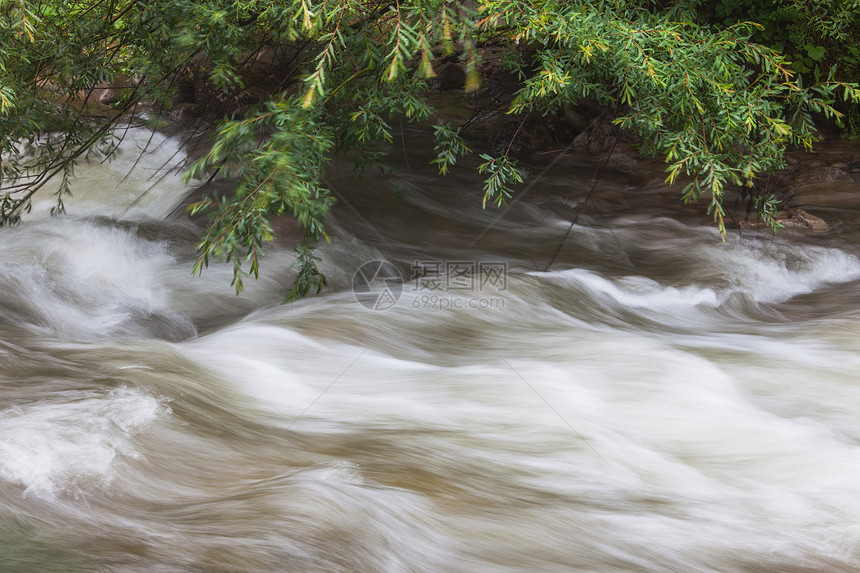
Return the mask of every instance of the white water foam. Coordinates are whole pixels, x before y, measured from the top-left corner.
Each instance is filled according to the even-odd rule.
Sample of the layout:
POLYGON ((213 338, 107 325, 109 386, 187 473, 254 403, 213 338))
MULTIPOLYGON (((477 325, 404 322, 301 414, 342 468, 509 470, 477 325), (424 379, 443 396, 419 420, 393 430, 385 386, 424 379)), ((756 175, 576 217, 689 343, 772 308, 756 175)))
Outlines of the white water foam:
POLYGON ((544 272, 530 272, 526 274, 539 277, 547 277, 558 283, 578 286, 595 295, 600 299, 611 301, 627 308, 648 309, 659 311, 679 310, 684 307, 692 307, 700 305, 716 307, 721 301, 714 289, 689 286, 678 288, 662 285, 647 277, 632 275, 613 281, 585 269, 568 269, 559 271, 544 272))
MULTIPOLYGON (((70 218, 61 218, 44 223, 30 222, 19 228, 2 230, 5 243, 15 247, 0 254, 0 265, 3 271, 2 282, 16 293, 16 301, 10 303, 9 314, 16 313, 35 327, 65 340, 88 340, 135 331, 134 322, 157 314, 176 324, 181 331, 194 332, 189 319, 173 309, 172 291, 169 286, 178 264, 164 242, 145 240, 135 235, 132 231, 70 218)), ((192 281, 187 271, 181 274, 184 281, 192 281)))
MULTIPOLYGON (((616 278, 609 278, 585 269, 569 269, 546 272, 528 272, 529 275, 580 288, 606 303, 630 309, 644 309, 660 313, 695 307, 719 307, 732 296, 743 296, 753 304, 781 303, 801 294, 811 293, 825 286, 860 280, 860 258, 839 249, 810 245, 773 243, 751 240, 741 244, 721 245, 701 241, 690 247, 689 256, 708 263, 698 263, 695 273, 701 276, 696 285, 680 286, 666 285, 644 276, 633 274, 616 278), (715 286, 700 286, 708 283, 715 286)), ((675 244, 676 249, 685 248, 675 244)))
POLYGON ((753 240, 739 244, 734 244, 725 249, 718 249, 703 247, 704 253, 720 273, 733 284, 732 290, 745 293, 757 302, 770 303, 782 302, 801 294, 810 293, 826 285, 844 283, 860 279, 860 259, 842 250, 807 244, 788 243, 769 243, 765 241, 753 240))
MULTIPOLYGON (((192 314, 203 308, 239 305, 229 291, 229 267, 218 267, 202 282, 192 282, 188 263, 166 242, 72 218, 3 231, 4 328, 30 314, 53 326, 8 341, 29 352, 45 352, 51 374, 5 353, 3 367, 44 388, 71 362, 62 390, 27 401, 28 385, 8 379, 19 407, 0 410, 0 480, 12 520, 0 520, 0 528, 32 524, 24 533, 62 551, 74 546, 90 570, 141 571, 432 571, 469 572, 573 571, 828 571, 860 571, 860 441, 856 313, 812 325, 762 321, 757 307, 823 288, 857 289, 858 261, 844 250, 782 240, 721 244, 713 231, 641 219, 615 231, 619 244, 604 229, 590 229, 583 241, 595 245, 583 260, 575 247, 559 258, 569 270, 509 275, 504 308, 426 308, 407 285, 399 304, 384 313, 363 309, 348 290, 352 269, 366 257, 385 258, 391 246, 361 247, 361 238, 333 250, 340 273, 321 296, 281 307, 250 297, 251 316, 213 321, 205 336, 176 344, 116 344, 113 339, 129 307, 192 314), (110 357, 90 371, 55 338, 100 341, 78 346, 91 357, 110 357), (743 299, 727 322, 701 320, 731 300, 743 299), (127 387, 94 392, 92 379, 120 378, 127 387), (607 246, 632 256, 607 258, 607 246), (588 312, 566 312, 595 300, 588 312), (158 395, 172 396, 171 413, 158 395)), ((511 222, 491 254, 527 258, 518 247, 535 225, 511 222)), ((435 238, 405 230, 402 251, 433 254, 435 238)), ((349 216, 339 229, 349 234, 349 216)), ((453 244, 456 230, 444 228, 453 244)))
MULTIPOLYGON (((133 220, 150 219, 163 220, 176 208, 190 188, 181 180, 186 156, 177 140, 143 127, 119 127, 113 134, 116 140, 121 140, 119 148, 109 159, 96 157, 81 160, 70 186, 71 196, 64 197, 65 210, 71 216, 99 216, 133 220)), ((34 196, 32 213, 25 216, 25 220, 46 218, 57 202, 52 196, 60 185, 60 178, 54 177, 34 196)))
POLYGON ((134 446, 134 437, 157 419, 169 413, 169 409, 156 398, 136 389, 122 387, 104 393, 84 392, 59 393, 53 401, 13 407, 0 412, 0 479, 23 486, 24 494, 49 499, 62 494, 77 496, 95 488, 107 488, 114 478, 117 459, 124 456, 134 458, 140 455, 134 446))

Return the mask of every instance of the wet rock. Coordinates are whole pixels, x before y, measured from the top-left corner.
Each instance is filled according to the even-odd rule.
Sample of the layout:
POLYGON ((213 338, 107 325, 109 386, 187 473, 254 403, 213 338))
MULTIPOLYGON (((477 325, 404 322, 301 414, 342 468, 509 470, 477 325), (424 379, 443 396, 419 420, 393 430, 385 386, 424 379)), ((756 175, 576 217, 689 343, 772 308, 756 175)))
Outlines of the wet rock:
POLYGON ((110 105, 119 101, 122 94, 121 90, 117 88, 112 87, 110 88, 96 88, 101 92, 98 97, 98 101, 103 104, 110 105))
MULTIPOLYGON (((787 209, 776 213, 775 218, 782 226, 782 228, 804 230, 815 233, 820 233, 829 230, 829 226, 824 220, 801 209, 787 209)), ((750 220, 740 221, 739 226, 742 229, 767 229, 768 227, 763 220, 750 220)))
POLYGON ((191 103, 183 103, 173 107, 170 111, 169 116, 172 121, 179 122, 189 121, 195 118, 196 114, 196 106, 191 103))
POLYGON ((854 177, 841 167, 837 167, 838 163, 830 166, 821 166, 812 168, 802 172, 794 178, 794 183, 796 187, 807 185, 822 183, 828 183, 844 181, 853 181, 854 177))
POLYGON ((595 155, 601 154, 615 146, 617 138, 613 132, 612 125, 605 123, 600 123, 592 132, 588 141, 588 152, 595 155))
POLYGON ((283 54, 279 53, 279 50, 270 45, 263 45, 257 52, 254 59, 255 61, 255 65, 260 66, 275 67, 283 58, 283 54))
POLYGON ((580 133, 588 129, 588 128, 591 123, 591 119, 573 109, 567 109, 564 113, 564 118, 567 124, 576 132, 580 133))
POLYGON ((578 135, 574 139, 572 145, 574 148, 586 146, 589 142, 590 133, 585 130, 578 135))
POLYGON ((92 96, 96 98, 99 103, 106 105, 110 105, 118 102, 123 96, 126 91, 133 88, 133 83, 128 76, 120 75, 111 82, 102 82, 95 87, 92 92, 92 96))

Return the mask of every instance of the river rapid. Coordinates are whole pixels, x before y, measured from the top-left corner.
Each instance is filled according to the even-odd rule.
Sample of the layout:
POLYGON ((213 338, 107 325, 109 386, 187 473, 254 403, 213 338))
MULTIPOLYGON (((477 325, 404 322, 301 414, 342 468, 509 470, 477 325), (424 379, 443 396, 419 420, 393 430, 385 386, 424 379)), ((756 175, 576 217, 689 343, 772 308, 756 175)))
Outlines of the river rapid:
POLYGON ((50 195, 38 200, 24 224, 0 231, 0 572, 630 572, 860 572, 860 184, 848 182, 810 189, 807 208, 832 224, 827 234, 731 232, 724 244, 701 208, 680 206, 676 190, 648 183, 632 160, 611 162, 587 203, 595 161, 549 155, 529 163, 525 190, 508 210, 481 209, 481 181, 467 165, 443 180, 421 165, 422 137, 408 137, 409 159, 392 157, 391 173, 353 177, 345 160, 327 178, 341 200, 328 222, 333 241, 319 250, 329 287, 295 304, 280 304, 293 276, 291 244, 270 247, 260 275, 238 298, 230 286, 231 268, 215 263, 198 278, 191 274, 198 228, 177 208, 185 186, 164 168, 183 157, 174 141, 133 130, 116 160, 79 166, 65 217, 49 217, 50 195), (138 161, 137 152, 149 142, 153 151, 138 161))

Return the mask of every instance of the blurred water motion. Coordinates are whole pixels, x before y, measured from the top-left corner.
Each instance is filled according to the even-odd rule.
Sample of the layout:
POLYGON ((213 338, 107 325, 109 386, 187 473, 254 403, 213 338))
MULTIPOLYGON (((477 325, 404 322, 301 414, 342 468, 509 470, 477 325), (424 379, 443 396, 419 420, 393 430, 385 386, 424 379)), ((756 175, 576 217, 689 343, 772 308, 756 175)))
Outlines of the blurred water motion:
POLYGON ((571 172, 551 172, 497 222, 498 211, 481 211, 478 180, 468 173, 440 180, 395 167, 393 175, 355 179, 335 172, 330 179, 344 199, 331 220, 334 242, 320 249, 331 288, 296 304, 279 304, 291 279, 289 244, 270 248, 260 278, 238 299, 230 289, 230 268, 216 265, 196 279, 190 273, 196 229, 176 214, 180 182, 167 176, 141 200, 163 158, 155 156, 122 181, 117 163, 79 167, 81 183, 63 219, 35 215, 18 228, 0 228, 0 540, 0 571, 222 572, 809 571, 860 571, 860 354, 858 222, 852 210, 838 213, 842 226, 828 236, 745 234, 722 243, 708 222, 675 216, 675 197, 642 199, 622 176, 603 183, 594 212, 586 208, 550 269, 546 268, 572 218, 571 202, 588 187, 571 172), (380 260, 362 280, 364 296, 388 293, 384 311, 356 301, 356 269, 380 260), (389 201, 382 187, 397 186, 389 201))

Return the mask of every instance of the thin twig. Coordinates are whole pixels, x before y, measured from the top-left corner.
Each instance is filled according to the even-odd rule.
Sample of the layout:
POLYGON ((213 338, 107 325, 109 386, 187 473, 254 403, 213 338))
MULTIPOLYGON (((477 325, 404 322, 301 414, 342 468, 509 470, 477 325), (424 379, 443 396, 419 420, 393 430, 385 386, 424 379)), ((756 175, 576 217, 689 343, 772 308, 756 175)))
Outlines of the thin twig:
POLYGON ((560 253, 573 228, 584 209, 585 205, 590 201, 591 197, 594 192, 599 181, 598 176, 601 169, 607 165, 614 151, 617 141, 617 139, 612 145, 605 161, 601 164, 599 163, 595 170, 592 180, 592 185, 584 200, 581 204, 569 226, 564 236, 558 246, 554 254, 546 266, 543 272, 548 272, 551 267, 560 253))

